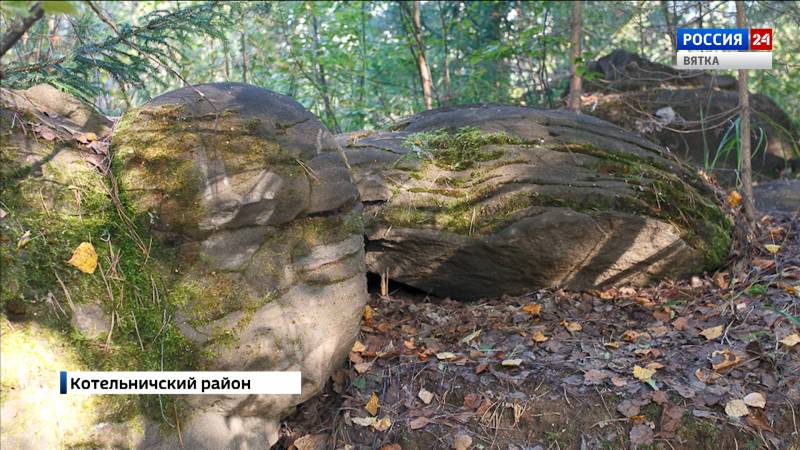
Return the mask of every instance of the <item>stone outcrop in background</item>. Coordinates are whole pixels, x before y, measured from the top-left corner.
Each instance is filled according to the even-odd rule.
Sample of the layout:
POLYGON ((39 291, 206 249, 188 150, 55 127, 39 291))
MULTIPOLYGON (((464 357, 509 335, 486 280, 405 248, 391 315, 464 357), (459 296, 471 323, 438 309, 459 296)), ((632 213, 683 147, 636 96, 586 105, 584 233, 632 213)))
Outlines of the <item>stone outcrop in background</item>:
MULTIPOLYGON (((723 182, 731 183, 736 179, 737 157, 735 142, 738 101, 737 80, 729 76, 718 76, 700 71, 679 71, 668 66, 652 62, 622 50, 615 51, 587 65, 588 72, 600 74, 596 78, 584 80, 583 112, 611 122, 628 130, 639 132, 648 138, 667 146, 676 155, 715 175, 723 182)), ((785 112, 771 99, 764 95, 752 93, 750 97, 752 128, 752 164, 756 180, 773 178, 786 171, 800 172, 800 135, 785 112)))
POLYGON ((691 170, 664 154, 658 146, 598 119, 569 112, 492 105, 447 108, 421 113, 402 123, 397 131, 342 135, 338 138, 352 167, 365 205, 368 270, 441 296, 466 299, 515 294, 551 287, 582 289, 626 283, 645 283, 667 277, 680 277, 718 266, 729 252, 729 223, 718 207, 711 189, 691 170))

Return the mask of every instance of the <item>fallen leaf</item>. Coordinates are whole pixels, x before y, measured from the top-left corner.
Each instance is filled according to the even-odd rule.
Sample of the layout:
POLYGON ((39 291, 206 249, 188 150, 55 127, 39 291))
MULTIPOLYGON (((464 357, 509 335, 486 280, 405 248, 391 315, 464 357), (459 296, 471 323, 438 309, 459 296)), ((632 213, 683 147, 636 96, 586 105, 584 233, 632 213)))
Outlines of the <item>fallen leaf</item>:
POLYGON ((793 347, 799 343, 800 343, 800 335, 797 333, 793 333, 781 339, 779 342, 788 347, 793 347))
POLYGON ((399 444, 393 443, 395 444, 388 444, 381 447, 380 448, 379 450, 402 450, 402 448, 399 444))
POLYGON ((30 236, 31 236, 30 230, 26 230, 23 234, 18 240, 17 244, 17 248, 23 248, 26 244, 30 242, 31 238, 30 236))
POLYGON ((775 261, 774 259, 762 258, 755 258, 752 262, 755 266, 762 270, 766 270, 771 268, 775 265, 775 261))
POLYGON ((481 329, 478 329, 461 339, 461 343, 463 343, 467 344, 481 335, 481 329))
POLYGON ((664 365, 658 362, 651 362, 644 366, 648 369, 655 371, 664 367, 664 365))
POLYGON ((730 350, 725 349, 721 350, 712 352, 711 356, 712 368, 718 372, 725 369, 732 367, 740 363, 742 359, 736 354, 730 350))
POLYGON ((607 378, 608 378, 609 374, 602 370, 595 369, 591 369, 584 374, 584 381, 588 384, 598 384, 607 378))
POLYGON ((530 303, 525 305, 521 308, 522 311, 535 316, 539 316, 542 308, 540 304, 534 303, 530 303))
POLYGON ((602 344, 606 347, 613 349, 619 349, 620 345, 621 345, 620 342, 614 341, 610 342, 609 342, 602 344))
POLYGON ((293 445, 296 450, 325 450, 327 447, 327 442, 329 435, 325 433, 321 433, 319 434, 311 434, 303 436, 294 441, 293 445))
POLYGON ((409 422, 409 425, 410 429, 415 430, 423 428, 431 422, 427 417, 417 417, 417 418, 409 422))
POLYGON ((473 440, 469 435, 463 433, 457 434, 454 439, 453 448, 455 450, 468 450, 472 444, 473 440))
POLYGON ((714 280, 718 287, 722 288, 723 289, 727 289, 730 283, 727 272, 719 272, 714 275, 714 280))
POLYGON ((743 399, 744 403, 748 406, 764 409, 766 405, 766 400, 763 394, 755 392, 746 395, 743 399))
POLYGON ((560 324, 567 330, 571 332, 577 332, 582 330, 582 326, 577 322, 573 322, 565 320, 562 320, 560 324))
POLYGON ((356 424, 357 425, 365 427, 374 425, 376 423, 377 419, 378 418, 372 417, 367 417, 359 418, 361 417, 357 417, 355 418, 351 418, 352 422, 356 424))
POLYGON ((442 360, 449 360, 454 359, 458 356, 457 355, 451 352, 441 352, 436 354, 437 359, 442 360))
POLYGON ((531 339, 535 342, 539 343, 546 342, 549 338, 546 336, 544 334, 541 330, 537 330, 532 334, 531 339))
POLYGON ((351 349, 351 352, 356 353, 361 353, 365 351, 366 350, 366 346, 361 342, 357 340, 353 345, 351 349))
POLYGON ((418 397, 422 400, 424 404, 429 405, 433 399, 434 395, 433 393, 423 388, 421 388, 418 394, 418 397))
POLYGON ((630 442, 632 446, 637 447, 649 444, 653 442, 654 436, 653 430, 649 426, 645 424, 637 424, 632 427, 630 434, 630 442))
POLYGON ((641 381, 645 381, 646 382, 650 380, 654 374, 655 374, 656 370, 645 368, 635 365, 633 369, 633 376, 641 381))
POLYGON ((781 246, 780 245, 772 244, 767 244, 763 246, 766 248, 765 249, 771 254, 775 254, 779 252, 781 248, 781 246))
POLYGON ((363 363, 358 363, 354 364, 353 368, 358 374, 362 374, 366 372, 371 368, 372 364, 371 362, 361 362, 363 363))
POLYGON ((523 360, 521 359, 506 359, 502 361, 501 365, 504 366, 508 366, 515 367, 520 366, 523 360))
POLYGON ((724 325, 720 325, 718 326, 712 327, 704 329, 700 334, 708 340, 713 340, 721 336, 724 330, 724 325))
POLYGON ((473 410, 477 408, 480 404, 481 398, 481 394, 471 393, 464 396, 463 407, 469 410, 473 410))
POLYGON ((379 399, 375 392, 373 392, 369 400, 365 406, 365 410, 371 414, 372 416, 376 416, 379 408, 379 399))
POLYGON ((365 323, 369 324, 374 316, 374 311, 369 305, 365 305, 363 313, 363 318, 365 323))
POLYGON ((85 132, 87 133, 82 133, 77 136, 77 140, 83 144, 87 144, 98 139, 95 133, 91 132, 85 132))
POLYGON ((699 368, 695 370, 695 377, 700 381, 704 383, 712 382, 721 376, 717 373, 704 368, 699 368))
POLYGON ((749 410, 747 406, 743 400, 739 399, 735 399, 728 402, 725 406, 725 410, 726 414, 730 417, 736 418, 746 416, 749 414, 749 410))
POLYGON ((740 205, 742 201, 742 197, 740 193, 733 189, 727 197, 726 201, 728 205, 732 208, 735 208, 740 205))
POLYGON ((479 374, 483 372, 488 366, 488 364, 484 363, 482 363, 477 366, 476 366, 474 370, 475 374, 479 374))
POLYGON ((391 427, 392 423, 389 417, 384 417, 380 419, 375 421, 372 425, 373 429, 377 431, 385 431, 389 429, 391 427))
POLYGON ((665 391, 654 391, 651 397, 653 401, 659 405, 663 406, 665 404, 669 402, 669 399, 665 391))
POLYGON ((622 340, 630 342, 634 342, 641 337, 642 337, 642 333, 634 330, 628 330, 623 333, 623 334, 621 338, 622 340))
POLYGON ((681 331, 686 330, 688 327, 688 318, 684 317, 679 317, 672 321, 672 323, 673 327, 678 330, 681 331))
POLYGON ((639 415, 640 411, 640 406, 630 400, 624 400, 617 405, 617 410, 624 416, 630 418, 639 415))
POLYGON ((82 242, 75 250, 71 258, 67 263, 86 273, 92 274, 96 270, 98 258, 94 248, 92 244, 88 242, 82 242))

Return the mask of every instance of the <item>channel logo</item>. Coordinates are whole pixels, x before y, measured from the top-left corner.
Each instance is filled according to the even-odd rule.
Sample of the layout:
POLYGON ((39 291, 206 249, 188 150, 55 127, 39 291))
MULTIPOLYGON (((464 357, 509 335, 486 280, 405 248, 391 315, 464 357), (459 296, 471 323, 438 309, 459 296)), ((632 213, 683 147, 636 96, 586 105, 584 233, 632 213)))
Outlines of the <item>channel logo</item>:
POLYGON ((701 70, 716 69, 772 69, 772 55, 773 33, 771 28, 699 29, 684 29, 677 29, 676 41, 677 47, 676 69, 697 69, 701 70))

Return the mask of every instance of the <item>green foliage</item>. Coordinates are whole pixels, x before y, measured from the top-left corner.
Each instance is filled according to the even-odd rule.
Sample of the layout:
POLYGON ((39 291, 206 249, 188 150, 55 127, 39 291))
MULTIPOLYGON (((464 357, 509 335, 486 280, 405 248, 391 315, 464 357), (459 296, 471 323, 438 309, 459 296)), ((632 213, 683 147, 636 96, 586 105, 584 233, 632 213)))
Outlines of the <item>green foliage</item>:
MULTIPOLYGON (((101 91, 98 75, 103 74, 118 84, 122 89, 143 88, 147 80, 165 87, 169 85, 160 77, 146 77, 150 73, 163 71, 164 67, 173 66, 177 55, 181 54, 180 43, 198 35, 221 36, 223 29, 233 23, 225 8, 214 2, 194 4, 186 8, 173 11, 157 10, 146 14, 142 17, 143 25, 137 26, 126 23, 118 24, 119 35, 106 28, 101 39, 89 41, 81 36, 91 33, 92 12, 85 12, 78 22, 68 19, 76 33, 77 42, 61 56, 45 59, 31 64, 24 60, 11 62, 4 69, 4 83, 11 87, 22 88, 41 83, 50 84, 92 104, 101 91)), ((64 13, 75 14, 74 8, 67 2, 58 7, 49 4, 58 4, 63 2, 45 2, 44 9, 49 13, 64 13)))

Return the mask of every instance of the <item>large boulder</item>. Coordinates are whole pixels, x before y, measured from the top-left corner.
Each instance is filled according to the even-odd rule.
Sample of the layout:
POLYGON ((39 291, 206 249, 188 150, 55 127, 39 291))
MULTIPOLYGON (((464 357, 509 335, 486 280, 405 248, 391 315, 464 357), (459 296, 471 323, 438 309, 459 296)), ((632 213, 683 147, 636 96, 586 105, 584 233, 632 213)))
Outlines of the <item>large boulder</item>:
MULTIPOLYGON (((316 117, 290 98, 249 85, 228 83, 199 85, 166 93, 125 116, 114 136, 114 167, 121 195, 137 215, 149 217, 149 228, 159 243, 173 253, 177 277, 171 291, 180 293, 175 320, 178 331, 205 355, 195 365, 206 370, 302 371, 302 394, 289 396, 197 396, 188 398, 190 414, 182 428, 182 444, 187 448, 264 448, 277 440, 278 419, 322 388, 334 368, 344 360, 355 339, 367 296, 360 201, 343 156, 333 137, 316 117)), ((177 444, 176 437, 149 436, 144 447, 171 447, 177 444)))
MULTIPOLYGON (((723 182, 735 182, 738 163, 736 144, 738 112, 738 83, 733 77, 713 75, 703 71, 680 71, 666 65, 655 63, 623 50, 616 50, 608 55, 590 63, 587 70, 596 77, 584 81, 583 111, 645 136, 666 146, 678 156, 716 175, 723 182)), ((785 112, 769 97, 759 94, 750 94, 752 129, 752 165, 757 179, 774 178, 782 172, 800 170, 800 135, 785 112)))
POLYGON ((508 106, 478 105, 434 110, 417 115, 401 123, 396 131, 343 134, 339 139, 355 176, 365 207, 368 270, 432 293, 464 299, 524 293, 539 288, 562 287, 574 289, 596 288, 624 283, 645 283, 667 277, 680 277, 718 266, 729 252, 730 224, 717 205, 711 190, 693 171, 669 157, 658 146, 599 119, 563 111, 550 111, 508 106))

